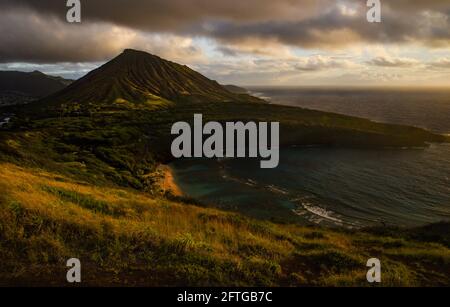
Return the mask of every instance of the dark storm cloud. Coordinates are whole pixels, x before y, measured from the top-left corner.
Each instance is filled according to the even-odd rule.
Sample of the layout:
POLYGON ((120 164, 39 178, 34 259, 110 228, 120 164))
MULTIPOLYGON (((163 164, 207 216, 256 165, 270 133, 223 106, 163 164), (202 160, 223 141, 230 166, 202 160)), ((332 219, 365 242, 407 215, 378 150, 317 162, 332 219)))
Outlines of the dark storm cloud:
POLYGON ((42 18, 42 16, 29 11, 27 12, 2 12, 0 20, 0 62, 17 62, 30 60, 34 62, 43 63, 50 63, 56 61, 77 62, 102 60, 109 55, 111 50, 116 49, 111 44, 107 42, 107 39, 114 39, 114 35, 109 32, 110 28, 103 25, 94 25, 88 28, 75 25, 70 25, 52 17, 42 18))
MULTIPOLYGON (((84 18, 90 20, 100 20, 141 29, 156 31, 171 30, 179 31, 187 27, 211 20, 250 21, 260 21, 275 18, 299 18, 320 12, 326 6, 331 4, 334 0, 281 0, 277 1, 269 0, 220 1, 204 0, 99 0, 91 1, 81 0, 84 18)), ((30 8, 38 12, 52 14, 64 19, 66 11, 65 0, 2 0, 0 7, 16 9, 22 7, 30 8)))
POLYGON ((450 45, 450 22, 449 17, 438 12, 426 12, 418 11, 413 14, 389 10, 385 10, 382 16, 382 23, 376 24, 368 23, 362 14, 347 15, 343 14, 340 8, 336 7, 323 14, 299 21, 271 21, 255 23, 239 24, 228 22, 218 22, 205 33, 210 36, 225 42, 231 42, 238 43, 257 38, 261 40, 270 39, 285 44, 310 48, 338 48, 360 42, 377 43, 400 43, 419 42, 429 46, 450 45))
POLYGON ((223 53, 233 51, 228 46, 261 46, 262 42, 281 44, 306 48, 339 48, 358 43, 394 43, 398 44, 413 42, 435 47, 450 45, 450 1, 434 0, 425 1, 413 0, 382 1, 383 7, 382 24, 371 24, 366 21, 366 11, 365 0, 238 0, 234 1, 188 0, 108 0, 82 1, 82 12, 83 24, 79 26, 66 24, 65 19, 67 10, 65 0, 0 0, 0 61, 91 61, 104 59, 117 52, 121 45, 113 43, 127 36, 112 33, 107 29, 113 25, 128 28, 139 32, 158 33, 168 33, 190 37, 209 37, 224 45, 219 47, 223 53))
POLYGON ((119 27, 104 22, 73 24, 62 21, 55 16, 44 16, 28 9, 0 11, 0 63, 17 62, 47 63, 64 62, 100 62, 112 58, 127 48, 136 48, 163 55, 168 58, 174 60, 186 59, 191 60, 200 56, 201 52, 197 47, 186 43, 184 39, 171 35, 163 35, 149 34, 131 29, 119 27))

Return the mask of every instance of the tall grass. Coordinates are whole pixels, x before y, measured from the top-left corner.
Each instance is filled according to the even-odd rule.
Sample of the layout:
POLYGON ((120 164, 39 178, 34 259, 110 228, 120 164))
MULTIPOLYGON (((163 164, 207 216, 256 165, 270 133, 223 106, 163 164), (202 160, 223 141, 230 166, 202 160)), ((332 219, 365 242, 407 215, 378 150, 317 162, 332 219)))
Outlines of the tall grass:
POLYGON ((292 225, 281 225, 249 219, 239 215, 177 202, 123 187, 86 184, 55 173, 3 163, 0 167, 0 254, 2 260, 0 279, 2 284, 51 285, 65 285, 65 260, 75 257, 82 261, 85 284, 97 285, 220 285, 233 286, 318 285, 337 286, 368 285, 365 279, 365 262, 371 257, 379 257, 383 264, 383 285, 449 285, 449 248, 437 243, 425 243, 403 238, 399 239, 362 232, 350 233, 292 225))

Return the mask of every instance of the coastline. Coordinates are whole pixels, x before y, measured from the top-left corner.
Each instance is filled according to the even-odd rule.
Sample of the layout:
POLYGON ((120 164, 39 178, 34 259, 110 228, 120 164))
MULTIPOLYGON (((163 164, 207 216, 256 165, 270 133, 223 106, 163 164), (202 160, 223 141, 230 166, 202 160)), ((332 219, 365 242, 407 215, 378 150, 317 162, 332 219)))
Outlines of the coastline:
POLYGON ((161 189, 164 193, 170 193, 175 196, 180 196, 178 197, 184 196, 184 195, 181 189, 175 180, 174 175, 173 169, 169 166, 164 164, 159 166, 159 171, 161 172, 162 176, 162 177, 159 184, 161 189))

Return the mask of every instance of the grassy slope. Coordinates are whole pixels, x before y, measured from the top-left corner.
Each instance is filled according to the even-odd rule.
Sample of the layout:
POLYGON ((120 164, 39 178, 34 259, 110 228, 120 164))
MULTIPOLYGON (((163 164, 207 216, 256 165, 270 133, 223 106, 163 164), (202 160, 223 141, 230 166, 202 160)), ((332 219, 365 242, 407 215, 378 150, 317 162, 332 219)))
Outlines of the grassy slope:
MULTIPOLYGON (((85 283, 101 285, 127 284, 134 285, 365 285, 365 261, 374 256, 383 261, 383 285, 449 285, 450 254, 448 237, 434 234, 448 234, 448 225, 443 224, 437 233, 434 229, 372 232, 342 232, 327 229, 275 224, 251 219, 239 215, 196 206, 186 200, 164 197, 155 187, 157 165, 167 159, 168 129, 173 121, 189 119, 194 111, 204 113, 207 119, 232 119, 239 113, 239 119, 269 119, 267 109, 271 111, 271 118, 278 117, 300 131, 320 131, 321 125, 328 132, 341 128, 347 131, 372 131, 374 135, 395 133, 408 139, 407 131, 421 141, 425 132, 417 129, 375 124, 368 121, 306 110, 254 105, 242 105, 226 104, 177 104, 159 100, 149 104, 132 104, 121 102, 115 104, 82 106, 63 110, 57 117, 48 116, 30 120, 18 119, 9 131, 0 132, 0 254, 2 261, 0 280, 6 284, 64 284, 66 259, 77 256, 83 261, 85 283)), ((324 143, 338 139, 337 135, 323 139, 324 143)))
POLYGON ((40 169, 19 167, 13 164, 2 163, 0 177, 0 254, 2 261, 0 280, 5 285, 17 284, 28 285, 63 285, 65 276, 65 260, 75 256, 82 260, 84 285, 319 285, 365 285, 365 262, 372 257, 379 257, 383 264, 383 285, 449 285, 450 251, 443 243, 425 243, 408 233, 374 235, 369 232, 347 233, 324 229, 275 224, 248 219, 239 215, 170 201, 161 197, 154 197, 129 189, 112 186, 96 186, 40 169))

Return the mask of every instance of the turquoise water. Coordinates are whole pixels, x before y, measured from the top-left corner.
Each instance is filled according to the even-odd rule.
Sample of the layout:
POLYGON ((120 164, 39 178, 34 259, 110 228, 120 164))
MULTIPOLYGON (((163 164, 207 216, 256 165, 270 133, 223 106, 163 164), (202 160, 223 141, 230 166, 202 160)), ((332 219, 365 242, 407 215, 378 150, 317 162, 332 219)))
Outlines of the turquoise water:
MULTIPOLYGON (((356 227, 379 225, 415 226, 442 221, 450 221, 450 144, 433 144, 427 149, 397 149, 361 150, 338 148, 285 148, 281 150, 279 167, 273 170, 259 169, 259 160, 243 159, 209 160, 179 160, 172 164, 176 179, 186 194, 210 204, 223 208, 243 212, 249 215, 279 221, 287 220, 335 226, 356 227)), ((376 108, 385 108, 385 122, 401 122, 427 127, 433 130, 446 133, 450 131, 450 113, 445 101, 448 97, 439 93, 434 98, 433 110, 430 116, 424 114, 409 116, 403 111, 408 102, 407 96, 392 93, 388 96, 395 96, 402 101, 397 109, 394 103, 378 103, 376 108), (427 118, 423 122, 418 118, 427 118)), ((370 118, 375 98, 357 93, 366 104, 357 103, 359 112, 370 118)), ((284 97, 291 95, 295 101, 304 101, 301 90, 293 94, 291 88, 289 93, 284 93, 284 97)), ((415 96, 410 101, 411 109, 421 110, 420 100, 415 96)), ((352 109, 352 101, 359 101, 353 97, 348 100, 348 105, 340 110, 352 109)), ((326 106, 326 110, 330 112, 330 102, 319 98, 326 106)), ((430 101, 429 93, 424 101, 430 101)), ((319 92, 320 97, 327 94, 319 92)), ((315 98, 308 92, 308 97, 315 98)))

